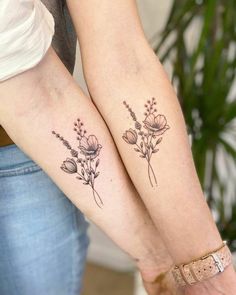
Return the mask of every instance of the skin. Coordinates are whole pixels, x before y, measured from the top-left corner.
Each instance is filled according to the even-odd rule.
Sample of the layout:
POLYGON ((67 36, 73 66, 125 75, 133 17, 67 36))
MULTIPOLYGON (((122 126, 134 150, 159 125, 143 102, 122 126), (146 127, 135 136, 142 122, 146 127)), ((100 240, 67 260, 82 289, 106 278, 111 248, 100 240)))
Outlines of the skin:
MULTIPOLYGON (((88 87, 93 100, 108 125, 126 168, 135 186, 146 206, 175 264, 185 263, 202 256, 206 253, 217 248, 223 243, 207 204, 198 179, 194 165, 188 140, 184 119, 175 93, 162 66, 151 49, 143 33, 138 14, 136 5, 134 0, 121 0, 117 1, 101 0, 82 0, 78 1, 68 0, 68 4, 80 42, 85 75, 88 87), (141 122, 143 121, 144 103, 153 97, 157 98, 157 111, 166 116, 170 128, 164 136, 158 154, 152 158, 152 166, 157 176, 158 186, 152 187, 147 176, 147 165, 122 138, 124 131, 133 128, 132 121, 123 104, 124 99, 130 105, 141 122)), ((183 289, 186 294, 236 294, 236 277, 232 265, 225 270, 226 271, 207 281, 183 289)))
MULTIPOLYGON (((150 295, 156 294, 162 284, 157 280, 160 275, 167 272, 173 263, 159 234, 141 200, 130 180, 117 152, 115 145, 103 120, 95 107, 89 98, 85 96, 52 49, 50 48, 43 60, 34 68, 12 78, 0 84, 0 122, 12 140, 46 172, 58 186, 79 209, 105 232, 125 251, 135 260, 144 280, 145 287, 150 295), (95 134, 102 147, 99 157, 100 161, 99 168, 100 174, 96 181, 96 187, 105 205, 100 209, 94 201, 90 187, 82 184, 73 174, 68 174, 61 170, 60 166, 67 157, 71 157, 69 151, 52 133, 53 129, 65 137, 75 149, 78 145, 74 130, 74 122, 78 117, 82 120, 89 134, 95 134)), ((183 294, 178 292, 171 277, 166 278, 165 294, 183 294)))

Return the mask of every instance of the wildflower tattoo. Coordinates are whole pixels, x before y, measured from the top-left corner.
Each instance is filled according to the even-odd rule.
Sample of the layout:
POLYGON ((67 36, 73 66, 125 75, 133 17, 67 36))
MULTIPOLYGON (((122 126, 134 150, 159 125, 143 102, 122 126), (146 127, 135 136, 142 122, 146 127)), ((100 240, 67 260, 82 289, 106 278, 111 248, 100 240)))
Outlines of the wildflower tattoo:
POLYGON ((97 136, 93 135, 86 136, 87 131, 83 128, 83 124, 80 119, 76 119, 78 120, 74 124, 74 130, 77 135, 77 139, 79 142, 78 150, 72 148, 69 142, 62 137, 59 133, 52 131, 52 134, 56 136, 70 152, 72 158, 68 158, 64 160, 60 168, 65 172, 69 174, 77 174, 76 178, 81 181, 83 181, 83 185, 88 185, 92 188, 93 196, 94 200, 98 207, 103 207, 103 202, 99 194, 95 189, 95 179, 99 176, 99 172, 97 171, 100 161, 98 157, 100 153, 102 146, 98 142, 97 136))
POLYGON ((124 106, 126 107, 130 114, 134 122, 135 129, 130 128, 129 130, 126 130, 122 137, 125 142, 129 144, 134 146, 134 150, 138 153, 140 157, 146 160, 148 165, 148 175, 151 186, 153 187, 153 181, 157 186, 156 176, 151 164, 151 156, 159 151, 158 146, 161 142, 163 137, 160 137, 171 127, 167 124, 167 120, 165 116, 157 113, 156 104, 156 100, 157 99, 153 98, 147 101, 145 105, 145 118, 142 124, 138 121, 136 115, 126 101, 123 102, 124 106))

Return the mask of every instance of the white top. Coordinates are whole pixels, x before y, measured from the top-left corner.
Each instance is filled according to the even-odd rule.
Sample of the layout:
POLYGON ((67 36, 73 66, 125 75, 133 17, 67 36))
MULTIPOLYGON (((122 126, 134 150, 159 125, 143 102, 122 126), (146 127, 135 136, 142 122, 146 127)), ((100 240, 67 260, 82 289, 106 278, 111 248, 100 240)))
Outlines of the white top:
POLYGON ((25 71, 35 66, 41 61, 51 44, 54 33, 54 20, 51 14, 40 0, 0 0, 0 82, 25 71))

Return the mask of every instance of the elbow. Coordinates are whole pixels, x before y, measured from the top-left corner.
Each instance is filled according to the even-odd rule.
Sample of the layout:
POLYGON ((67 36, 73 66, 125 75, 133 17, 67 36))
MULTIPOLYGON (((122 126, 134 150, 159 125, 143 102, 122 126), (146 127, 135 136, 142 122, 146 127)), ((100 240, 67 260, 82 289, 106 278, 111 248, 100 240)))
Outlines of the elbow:
POLYGON ((92 55, 86 54, 83 57, 83 62, 85 77, 87 83, 90 90, 98 87, 105 84, 113 85, 117 87, 117 83, 122 84, 130 80, 135 79, 142 76, 147 76, 148 71, 155 67, 158 61, 156 56, 151 47, 145 39, 141 42, 120 40, 111 46, 107 46, 106 50, 95 52, 92 55))

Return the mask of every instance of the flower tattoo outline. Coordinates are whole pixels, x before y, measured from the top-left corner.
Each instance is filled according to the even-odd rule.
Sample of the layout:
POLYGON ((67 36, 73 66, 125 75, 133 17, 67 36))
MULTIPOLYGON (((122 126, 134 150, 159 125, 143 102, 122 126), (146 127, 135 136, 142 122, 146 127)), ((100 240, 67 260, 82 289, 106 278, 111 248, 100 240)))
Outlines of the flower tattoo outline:
POLYGON ((148 176, 151 186, 157 185, 157 181, 155 173, 151 164, 151 156, 159 151, 158 145, 162 142, 163 137, 161 136, 171 127, 167 124, 167 120, 165 116, 157 113, 156 105, 157 103, 154 97, 152 99, 148 100, 144 106, 145 107, 144 120, 140 123, 137 118, 135 113, 126 101, 123 101, 124 106, 126 107, 130 115, 134 122, 134 129, 131 128, 125 131, 122 138, 126 143, 134 146, 134 151, 138 152, 140 157, 146 160, 148 164, 148 176))
POLYGON ((71 174, 77 174, 76 179, 83 181, 83 185, 89 185, 92 189, 93 197, 96 204, 99 208, 102 208, 104 204, 99 194, 95 188, 95 181, 100 173, 97 169, 99 165, 100 161, 99 156, 102 146, 98 141, 97 137, 95 135, 91 135, 87 136, 87 132, 83 126, 83 122, 78 118, 74 124, 74 129, 73 129, 76 133, 76 139, 79 141, 78 150, 74 149, 66 139, 58 133, 53 130, 52 134, 61 141, 66 148, 70 151, 72 158, 67 158, 63 162, 60 168, 66 173, 71 174))

